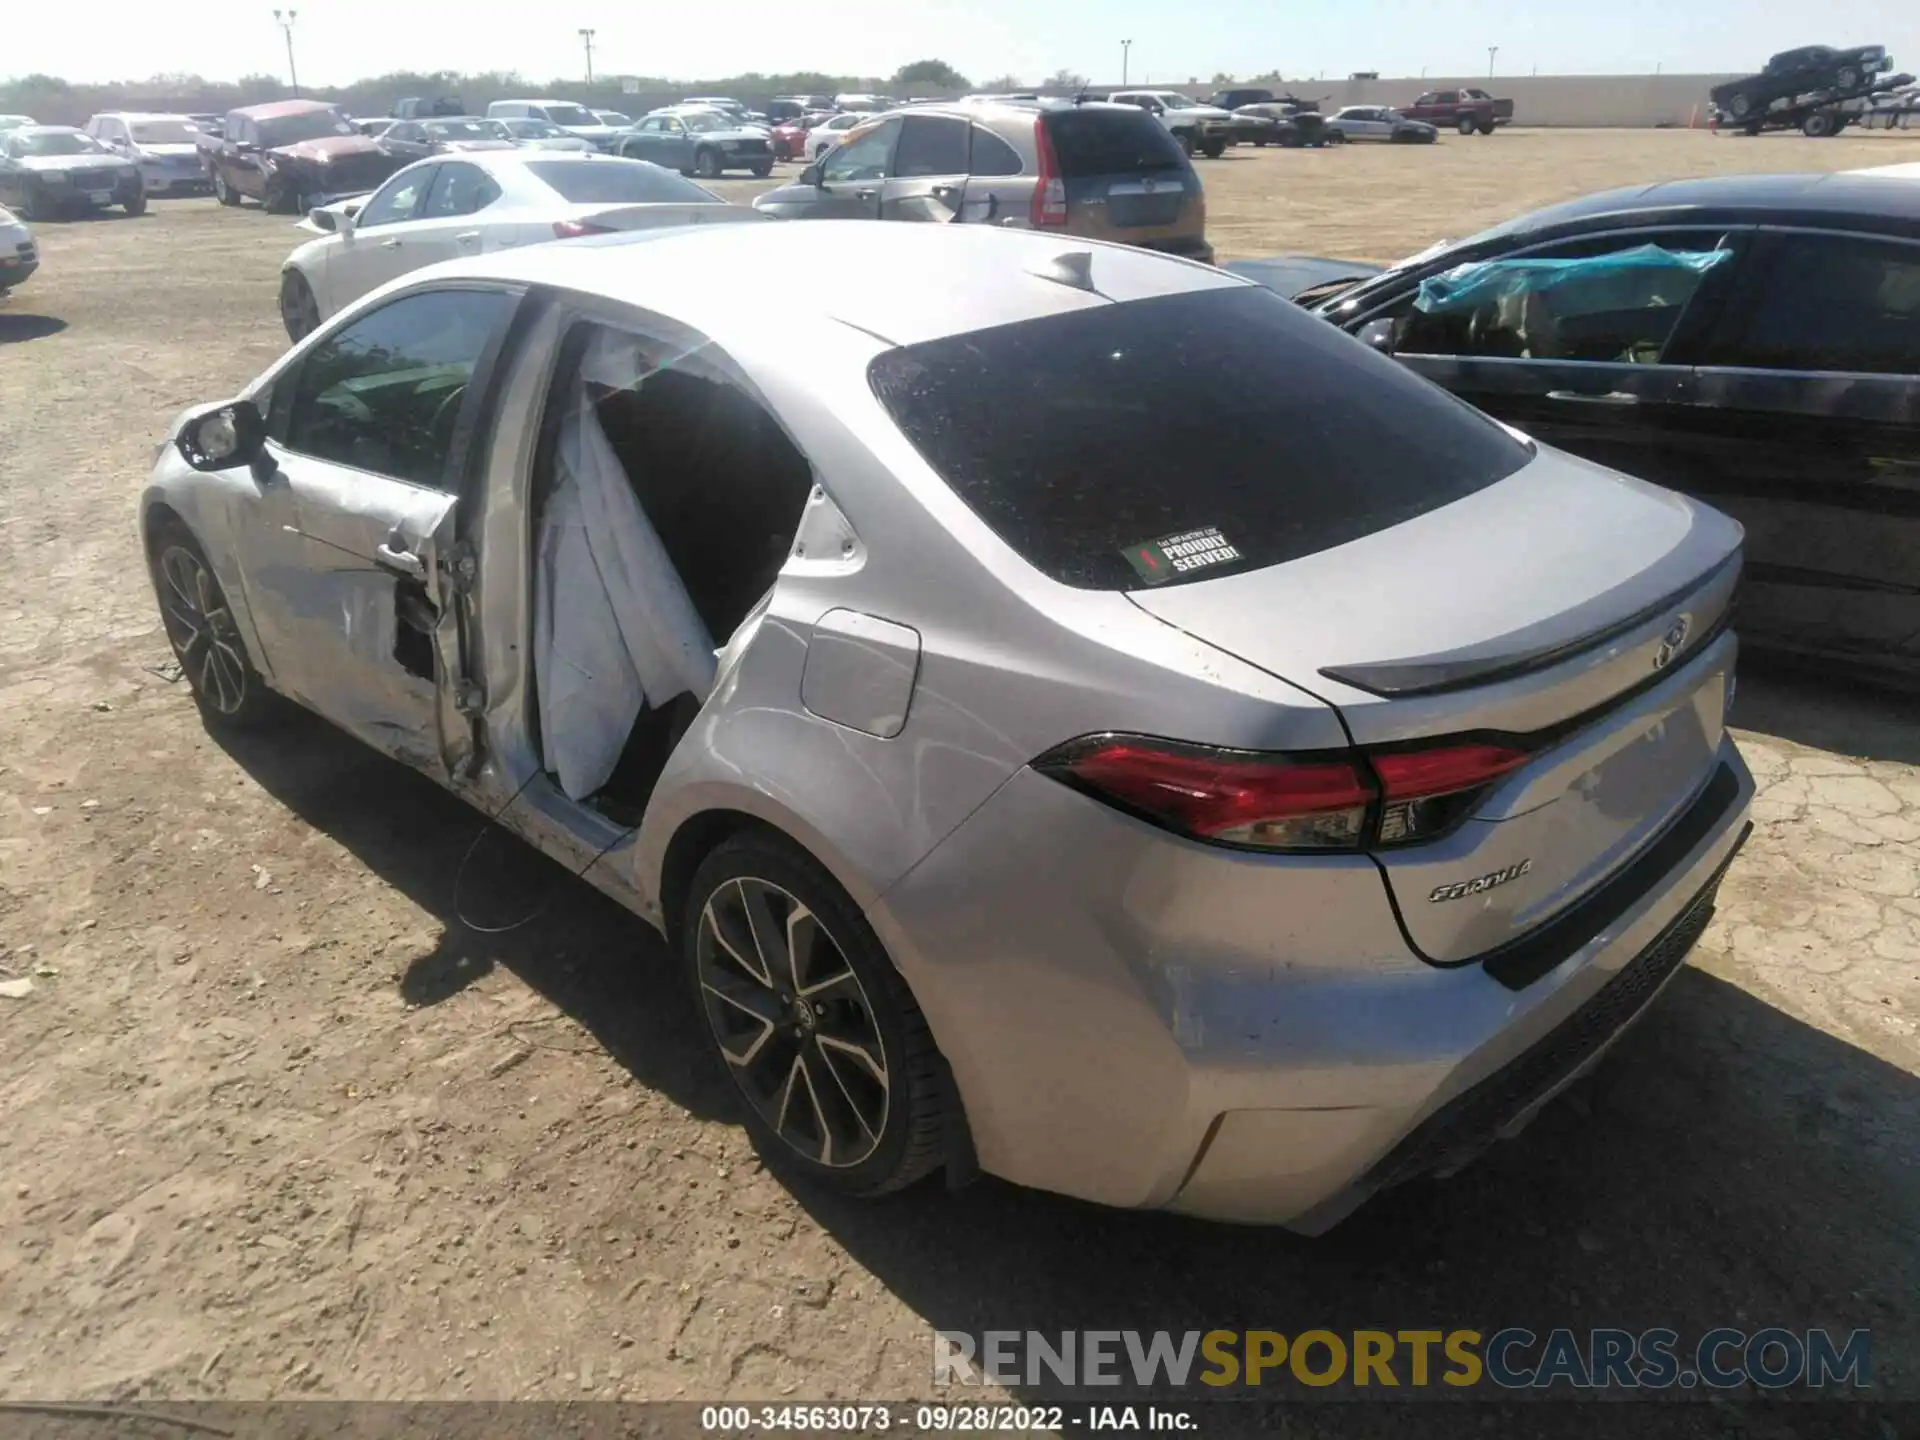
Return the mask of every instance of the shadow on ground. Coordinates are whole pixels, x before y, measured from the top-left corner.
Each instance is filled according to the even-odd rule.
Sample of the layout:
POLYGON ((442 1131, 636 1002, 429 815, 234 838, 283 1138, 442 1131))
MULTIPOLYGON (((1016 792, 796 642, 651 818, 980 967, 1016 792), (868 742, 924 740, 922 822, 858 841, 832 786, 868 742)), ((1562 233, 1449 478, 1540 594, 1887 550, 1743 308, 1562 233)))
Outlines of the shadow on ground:
POLYGON ((28 342, 60 333, 67 328, 67 322, 59 318, 37 314, 0 311, 0 345, 28 342))
MULTIPOLYGON (((800 1184, 796 1196, 857 1260, 934 1329, 1060 1332, 1091 1327, 1153 1331, 1357 1329, 1674 1328, 1686 1346, 1711 1327, 1870 1330, 1878 1391, 1913 1398, 1912 1357, 1919 1356, 1920 1080, 1699 970, 1687 967, 1594 1075, 1546 1110, 1528 1131, 1448 1182, 1419 1182, 1382 1196, 1320 1240, 1152 1214, 1110 1211, 986 1179, 955 1193, 934 1182, 880 1202, 854 1202, 800 1184)), ((540 907, 537 920, 501 935, 476 934, 455 915, 455 879, 483 818, 446 792, 316 720, 299 715, 271 736, 225 740, 230 753, 271 793, 446 925, 443 942, 405 976, 404 994, 430 1005, 502 964, 584 1026, 637 1080, 703 1117, 734 1116, 732 1097, 690 1046, 698 1029, 661 944, 639 920, 497 829, 474 853, 463 889, 496 925, 540 907)), ((1026 1400, 1069 1399, 1044 1377, 1018 1389, 1026 1400)), ((1849 1423, 1746 1433, 1853 1434, 1849 1423)), ((1141 1398, 1131 1387, 1078 1398, 1141 1398)))
POLYGON ((1736 727, 1859 758, 1920 765, 1920 726, 1913 717, 1920 712, 1920 692, 1899 693, 1807 665, 1748 655, 1742 657, 1736 697, 1730 721, 1736 727))
POLYGON ((288 705, 285 719, 269 731, 217 736, 232 757, 289 810, 354 853, 363 864, 441 923, 442 935, 432 952, 413 961, 400 982, 401 996, 411 1005, 439 1004, 502 965, 578 1023, 636 1079, 702 1118, 730 1115, 731 1094, 693 1041, 700 1027, 662 939, 645 923, 436 784, 305 712, 288 705))

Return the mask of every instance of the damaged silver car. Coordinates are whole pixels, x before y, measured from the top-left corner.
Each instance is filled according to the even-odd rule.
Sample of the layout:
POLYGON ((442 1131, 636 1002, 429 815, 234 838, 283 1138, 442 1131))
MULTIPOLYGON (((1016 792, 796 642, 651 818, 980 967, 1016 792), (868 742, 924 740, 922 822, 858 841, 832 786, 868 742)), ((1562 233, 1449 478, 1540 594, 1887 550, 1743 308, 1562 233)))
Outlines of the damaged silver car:
POLYGON ((328 320, 237 397, 187 412, 160 455, 139 518, 167 631, 210 724, 264 723, 287 696, 440 781, 662 929, 677 947, 709 1044, 761 1146, 814 1178, 870 1195, 945 1166, 1115 1204, 1323 1229, 1378 1187, 1462 1163, 1586 1071, 1683 964, 1742 837, 1753 784, 1723 725, 1736 651, 1727 609, 1739 568, 1739 529, 1710 508, 1535 445, 1275 295, 1224 272, 1126 247, 992 228, 824 223, 597 236, 415 271, 328 320), (794 288, 795 268, 846 282, 794 288))

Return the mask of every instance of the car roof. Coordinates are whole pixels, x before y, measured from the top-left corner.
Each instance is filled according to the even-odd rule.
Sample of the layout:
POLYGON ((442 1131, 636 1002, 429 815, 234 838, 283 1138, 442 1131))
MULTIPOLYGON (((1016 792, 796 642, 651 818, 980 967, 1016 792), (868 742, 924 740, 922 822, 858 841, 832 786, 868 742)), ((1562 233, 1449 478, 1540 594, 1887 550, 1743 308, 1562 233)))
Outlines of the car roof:
POLYGON ((1779 214, 1875 216, 1920 222, 1920 188, 1886 184, 1885 177, 1841 172, 1825 173, 1725 175, 1616 189, 1582 197, 1519 217, 1478 237, 1482 239, 1554 227, 1598 215, 1699 208, 1720 211, 1752 211, 1779 214))
POLYGON ((23 135, 50 134, 86 134, 80 127, 49 124, 35 124, 19 127, 9 133, 23 135))
POLYGON ((907 225, 821 220, 792 224, 669 227, 503 251, 415 271, 415 277, 478 278, 567 288, 660 313, 696 327, 723 345, 849 326, 887 344, 908 344, 1105 304, 1251 283, 1208 266, 1127 246, 998 227, 907 225), (858 273, 859 286, 791 286, 780 280, 797 265, 807 273, 858 273), (1088 253, 1092 288, 1071 282, 1071 270, 1053 271, 1063 254, 1088 253))
POLYGON ((192 117, 186 114, 177 112, 109 111, 97 113, 93 118, 100 119, 110 118, 126 121, 166 120, 186 120, 192 117))
POLYGON ((324 110, 337 110, 336 106, 329 102, 303 99, 291 99, 234 108, 231 112, 253 119, 269 119, 324 110))

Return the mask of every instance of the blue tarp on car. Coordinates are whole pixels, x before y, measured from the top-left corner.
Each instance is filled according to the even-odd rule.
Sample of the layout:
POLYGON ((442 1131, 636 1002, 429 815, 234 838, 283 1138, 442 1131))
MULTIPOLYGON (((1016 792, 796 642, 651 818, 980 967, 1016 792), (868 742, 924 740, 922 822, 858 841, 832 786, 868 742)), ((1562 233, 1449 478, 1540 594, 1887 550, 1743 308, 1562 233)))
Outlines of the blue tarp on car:
POLYGON ((1429 315, 1470 311, 1483 305, 1531 294, 1554 294, 1558 313, 1576 314, 1645 307, 1649 289, 1661 271, 1686 279, 1673 299, 1683 303, 1707 272, 1733 257, 1731 249, 1702 252, 1670 251, 1654 244, 1594 257, 1569 259, 1521 258, 1469 263, 1421 281, 1414 308, 1429 315))

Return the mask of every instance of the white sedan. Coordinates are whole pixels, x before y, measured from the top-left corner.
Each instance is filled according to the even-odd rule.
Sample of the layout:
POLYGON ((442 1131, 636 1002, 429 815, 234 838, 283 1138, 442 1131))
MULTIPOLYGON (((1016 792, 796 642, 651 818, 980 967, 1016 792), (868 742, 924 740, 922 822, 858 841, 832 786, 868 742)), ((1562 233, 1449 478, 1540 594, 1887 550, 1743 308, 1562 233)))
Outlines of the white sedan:
POLYGON ((39 259, 37 248, 29 228, 10 210, 0 206, 0 296, 4 296, 10 289, 28 279, 38 267, 39 259))
POLYGON ((353 300, 405 273, 439 261, 583 235, 675 225, 759 221, 766 219, 748 207, 732 205, 685 178, 647 162, 594 154, 505 150, 430 157, 400 170, 372 195, 314 209, 297 227, 316 236, 295 249, 282 266, 280 309, 289 336, 297 341, 353 300))
POLYGON ((1425 122, 1413 120, 1390 108, 1377 106, 1349 106, 1341 109, 1325 122, 1325 131, 1344 140, 1376 140, 1397 143, 1432 143, 1438 136, 1437 128, 1425 122))
POLYGON ((822 122, 809 131, 806 138, 809 156, 817 160, 840 143, 851 130, 874 121, 877 115, 871 112, 847 111, 822 122))

